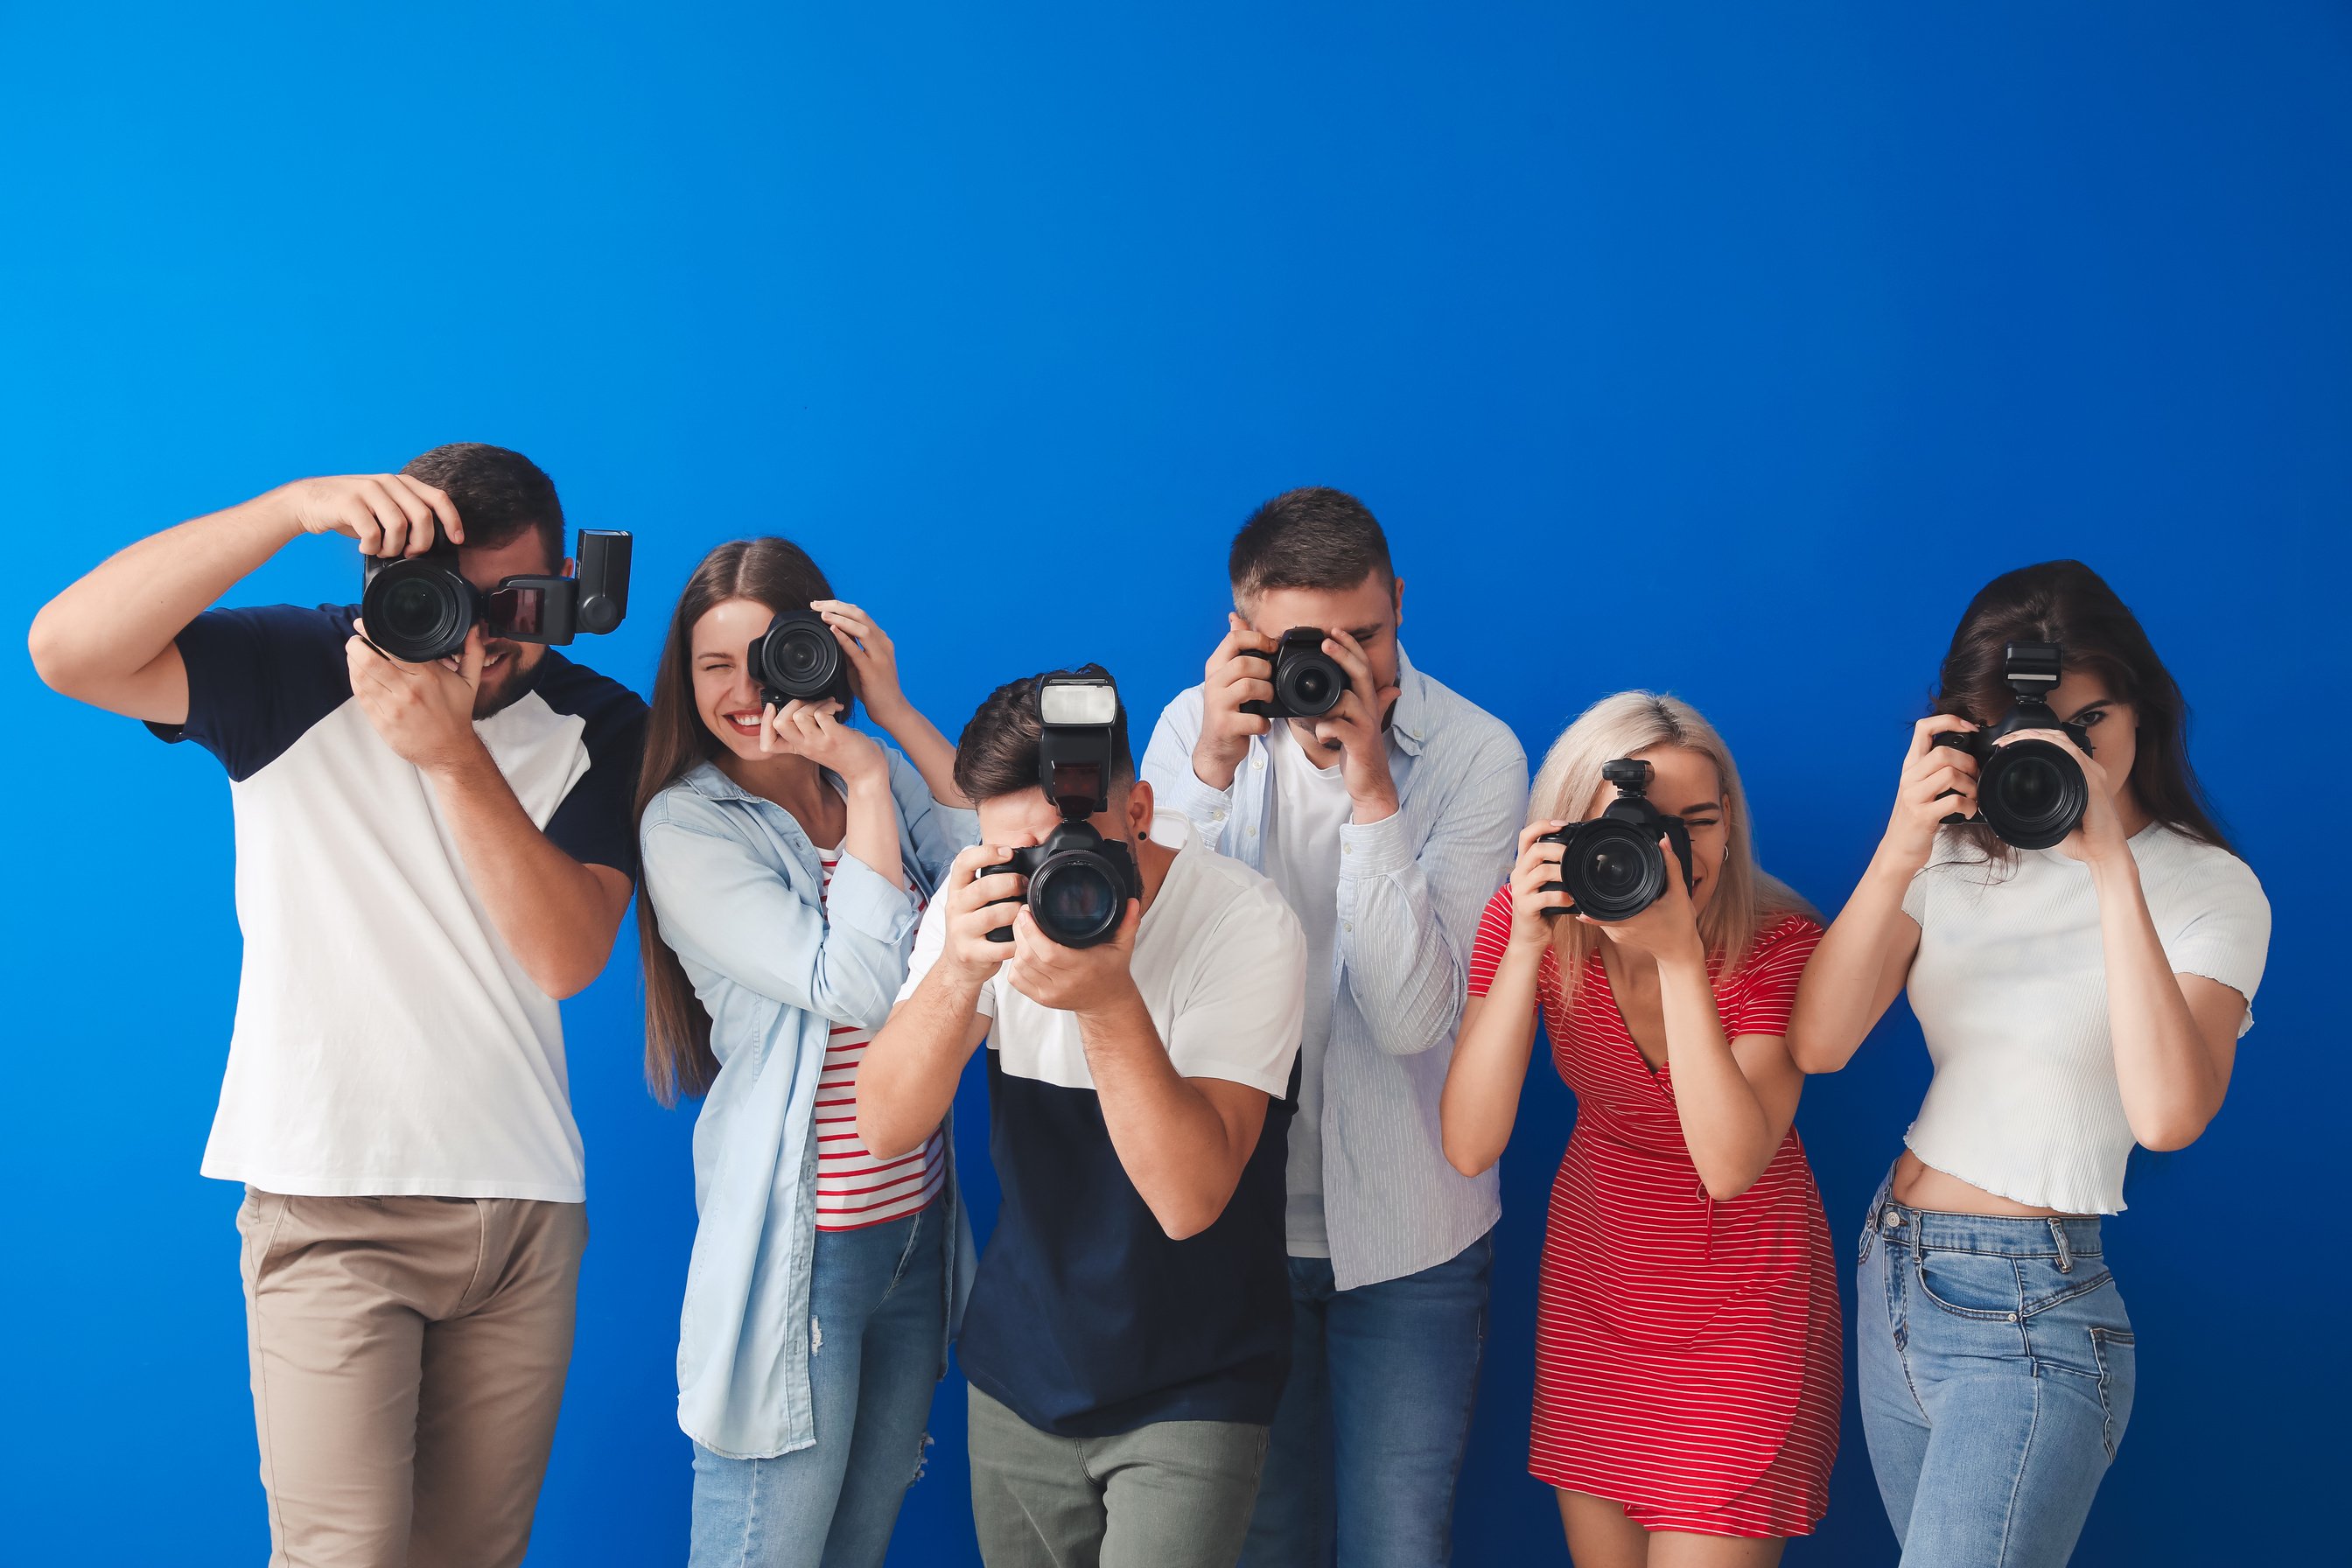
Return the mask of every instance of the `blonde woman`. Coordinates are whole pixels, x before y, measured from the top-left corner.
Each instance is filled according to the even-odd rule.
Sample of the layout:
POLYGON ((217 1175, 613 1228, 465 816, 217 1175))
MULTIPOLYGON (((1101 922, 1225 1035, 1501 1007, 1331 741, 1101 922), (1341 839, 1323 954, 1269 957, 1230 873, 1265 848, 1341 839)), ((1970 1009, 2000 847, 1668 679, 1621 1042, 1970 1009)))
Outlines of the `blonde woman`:
POLYGON ((1552 1193, 1541 1277, 1530 1472, 1558 1489, 1568 1545, 1580 1568, 1770 1564, 1824 1512, 1842 1394, 1840 1315, 1829 1234, 1818 1192, 1792 1123, 1802 1079, 1783 1041, 1795 988, 1822 930, 1794 894, 1757 868, 1744 794, 1724 742, 1694 709, 1674 698, 1635 690, 1599 701, 1559 737, 1540 769, 1511 880, 1486 906, 1470 963, 1467 1008, 1441 1104, 1445 1151, 1457 1169, 1475 1173, 1498 1160, 1512 1127, 1540 1011, 1579 1112, 1552 1193), (1559 909, 1562 846, 1542 836, 1600 814, 1618 793, 1602 770, 1624 757, 1649 763, 1648 802, 1688 834, 1688 880, 1667 835, 1664 895, 1632 917, 1606 923, 1559 909))

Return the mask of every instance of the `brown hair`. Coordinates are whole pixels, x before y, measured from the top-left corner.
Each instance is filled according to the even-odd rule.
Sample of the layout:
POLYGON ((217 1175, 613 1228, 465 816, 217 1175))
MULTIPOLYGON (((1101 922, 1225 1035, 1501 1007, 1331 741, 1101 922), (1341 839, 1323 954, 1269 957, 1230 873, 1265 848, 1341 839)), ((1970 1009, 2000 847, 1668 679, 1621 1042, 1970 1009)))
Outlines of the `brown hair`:
POLYGON ((506 545, 527 531, 537 531, 545 548, 551 572, 567 559, 565 521, 553 482, 544 471, 520 452, 482 443, 455 443, 435 447, 409 460, 401 472, 446 491, 457 510, 468 545, 494 548, 506 545))
MULTIPOLYGON (((646 725, 644 759, 636 793, 635 817, 638 824, 656 795, 720 751, 720 742, 701 720, 694 692, 692 642, 694 628, 708 611, 731 599, 750 599, 775 612, 808 608, 812 601, 834 596, 825 576, 803 549, 780 537, 732 541, 711 551, 691 574, 676 606, 663 645, 646 725)), ((664 1106, 707 1092, 719 1069, 709 1045, 710 1021, 674 952, 662 938, 648 885, 640 878, 638 923, 646 999, 645 1074, 652 1093, 664 1106)))
MULTIPOLYGON (((1073 670, 1054 671, 1009 682, 996 689, 982 702, 958 739, 953 777, 957 787, 975 805, 1040 786, 1040 740, 1043 729, 1037 692, 1040 683, 1054 675, 1071 674, 1108 679, 1108 672, 1097 663, 1073 670)), ((1111 730, 1111 789, 1132 784, 1135 773, 1128 736, 1127 711, 1122 699, 1118 704, 1111 730)))
MULTIPOLYGON (((2225 849, 2231 847, 2188 758, 2189 708, 2176 681, 2158 656, 2138 620, 2103 578, 2081 561, 2058 560, 2021 568, 1998 576, 1977 594, 1964 613, 1941 667, 1933 710, 1983 724, 1997 722, 2015 700, 2003 675, 2006 644, 2016 641, 2053 642, 2061 645, 2063 668, 2096 675, 2116 700, 2134 706, 2138 742, 2128 784, 2137 800, 2154 820, 2197 841, 2225 849)), ((2011 857, 1987 827, 1977 825, 1956 829, 1991 859, 2005 861, 2011 857)))
POLYGON ((1384 584, 1393 584, 1393 572, 1385 534, 1370 511, 1354 495, 1328 487, 1306 487, 1284 492, 1260 505, 1236 534, 1229 552, 1229 576, 1236 605, 1246 604, 1266 589, 1297 588, 1329 591, 1351 590, 1376 571, 1384 584))

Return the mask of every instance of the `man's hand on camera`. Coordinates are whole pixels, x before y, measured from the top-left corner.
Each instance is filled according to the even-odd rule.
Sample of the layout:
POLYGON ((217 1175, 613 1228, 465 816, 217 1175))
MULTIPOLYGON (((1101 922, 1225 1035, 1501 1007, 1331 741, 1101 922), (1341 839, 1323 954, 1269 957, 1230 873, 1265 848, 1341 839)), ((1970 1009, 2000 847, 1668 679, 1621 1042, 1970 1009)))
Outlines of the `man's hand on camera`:
POLYGON ((364 623, 354 621, 355 634, 346 644, 352 692, 377 733, 404 760, 428 773, 448 770, 482 753, 481 742, 472 727, 472 713, 484 660, 484 636, 478 626, 470 632, 462 652, 454 659, 417 664, 394 659, 366 640, 364 623))
POLYGON ((1041 1005, 1078 1014, 1097 1011, 1138 995, 1129 965, 1140 912, 1139 900, 1129 899, 1126 914, 1112 940, 1086 949, 1072 949, 1051 941, 1023 904, 1013 923, 1013 960, 1004 975, 1014 988, 1041 1005))
POLYGON ((944 902, 944 941, 940 964, 974 986, 987 980, 1013 954, 1015 943, 991 940, 987 933, 1011 925, 1023 906, 1017 901, 1024 889, 1025 879, 1011 871, 979 877, 980 868, 1005 862, 1018 845, 971 845, 957 855, 938 897, 944 902))
POLYGON ((1352 821, 1360 825, 1382 820, 1398 811, 1398 797, 1391 773, 1385 734, 1385 719, 1400 692, 1399 687, 1378 688, 1361 647, 1345 630, 1327 633, 1322 647, 1347 673, 1349 687, 1334 708, 1313 724, 1316 742, 1328 748, 1336 745, 1343 752, 1341 763, 1345 783, 1353 804, 1352 821))
POLYGON ((326 476, 293 481, 268 494, 290 531, 314 534, 339 532, 356 539, 363 554, 383 557, 422 555, 435 544, 437 530, 456 544, 464 542, 463 524, 452 501, 445 491, 404 474, 326 476))
POLYGON ((1242 710, 1243 702, 1271 700, 1274 695, 1270 658, 1276 641, 1257 632, 1237 615, 1228 612, 1229 630, 1204 666, 1202 724, 1192 755, 1193 773, 1202 783, 1218 790, 1229 789, 1252 738, 1269 733, 1271 720, 1242 710))

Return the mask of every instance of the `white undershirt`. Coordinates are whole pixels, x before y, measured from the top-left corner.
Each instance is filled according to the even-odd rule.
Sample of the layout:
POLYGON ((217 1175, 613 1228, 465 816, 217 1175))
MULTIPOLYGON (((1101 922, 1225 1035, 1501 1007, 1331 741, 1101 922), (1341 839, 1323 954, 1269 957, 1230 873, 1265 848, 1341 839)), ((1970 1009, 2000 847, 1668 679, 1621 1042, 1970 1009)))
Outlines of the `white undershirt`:
POLYGON ((1330 767, 1316 767, 1284 724, 1265 740, 1274 759, 1274 787, 1263 854, 1264 869, 1301 922, 1307 943, 1305 1016, 1301 1041, 1300 1107, 1290 1126, 1286 1175, 1286 1244, 1293 1257, 1328 1258, 1329 1247, 1323 1206, 1321 1114, 1323 1058, 1334 999, 1333 970, 1341 828, 1349 819, 1352 805, 1336 752, 1330 767))

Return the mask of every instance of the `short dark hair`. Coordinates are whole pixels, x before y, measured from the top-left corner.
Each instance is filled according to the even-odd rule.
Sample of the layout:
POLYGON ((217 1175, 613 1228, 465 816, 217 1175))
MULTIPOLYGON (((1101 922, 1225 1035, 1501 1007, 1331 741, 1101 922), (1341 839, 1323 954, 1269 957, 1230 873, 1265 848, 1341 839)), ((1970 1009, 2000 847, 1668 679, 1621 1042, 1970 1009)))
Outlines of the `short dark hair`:
POLYGON ((463 526, 466 544, 493 548, 504 546, 529 531, 540 533, 551 567, 567 557, 565 522, 553 481, 536 464, 517 451, 481 443, 452 443, 422 453, 404 466, 401 472, 444 490, 451 499, 463 526))
POLYGON ((1376 571, 1386 583, 1393 583, 1394 575, 1385 534, 1370 511, 1354 496, 1329 487, 1306 487, 1286 491, 1259 505, 1235 535, 1229 556, 1229 577, 1237 601, 1247 601, 1266 589, 1345 590, 1355 587, 1376 571))
MULTIPOLYGON (((1108 672, 1097 663, 1073 670, 1059 670, 1009 682, 996 689, 981 704, 959 737, 953 775, 958 788, 976 805, 1040 786, 1040 742, 1043 727, 1038 698, 1039 684, 1052 676, 1066 674, 1108 679, 1108 672)), ((1123 699, 1118 703, 1111 733, 1111 786, 1114 790, 1132 784, 1135 775, 1128 732, 1127 712, 1123 699)))

